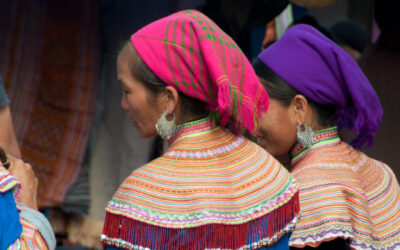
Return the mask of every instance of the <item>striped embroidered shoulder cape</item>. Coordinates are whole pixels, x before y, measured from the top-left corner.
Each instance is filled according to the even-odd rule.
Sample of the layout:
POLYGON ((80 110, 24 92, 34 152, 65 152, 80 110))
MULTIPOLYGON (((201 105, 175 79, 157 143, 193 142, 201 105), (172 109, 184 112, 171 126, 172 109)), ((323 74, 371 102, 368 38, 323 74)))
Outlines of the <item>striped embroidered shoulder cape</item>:
POLYGON ((220 127, 213 127, 211 120, 208 118, 189 123, 179 128, 174 138, 169 141, 169 149, 163 156, 136 170, 123 182, 106 208, 107 215, 101 239, 104 245, 126 248, 171 249, 202 249, 209 248, 232 249, 252 249, 273 244, 283 236, 291 231, 299 213, 297 185, 290 175, 276 160, 257 145, 220 127))
POLYGON ((309 149, 304 149, 300 146, 295 147, 292 163, 292 173, 300 187, 300 199, 301 217, 290 239, 290 246, 301 247, 307 245, 315 247, 324 241, 328 241, 339 237, 349 239, 351 243, 351 247, 357 249, 391 249, 400 248, 400 212, 399 185, 391 169, 382 162, 372 159, 343 142, 338 137, 336 127, 316 132, 313 146, 309 149))

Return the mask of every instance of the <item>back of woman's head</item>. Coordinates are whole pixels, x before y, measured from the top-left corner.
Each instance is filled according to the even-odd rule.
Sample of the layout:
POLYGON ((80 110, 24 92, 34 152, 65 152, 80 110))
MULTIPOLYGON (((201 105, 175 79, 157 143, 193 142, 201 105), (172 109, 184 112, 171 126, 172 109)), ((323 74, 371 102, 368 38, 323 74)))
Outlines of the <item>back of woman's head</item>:
POLYGON ((357 148, 361 148, 365 143, 370 147, 373 143, 374 135, 377 130, 381 120, 383 112, 379 99, 368 80, 358 65, 352 57, 336 44, 311 26, 299 24, 292 27, 276 42, 267 49, 262 52, 258 57, 262 63, 269 67, 278 75, 309 100, 321 104, 330 104, 336 107, 337 124, 340 129, 344 127, 354 132, 357 135, 351 144, 357 148))
MULTIPOLYGON (((147 81, 147 75, 143 69, 145 64, 163 83, 171 86, 179 92, 191 98, 199 100, 206 104, 210 111, 215 124, 226 125, 231 125, 236 132, 246 130, 254 134, 259 124, 260 115, 268 106, 268 95, 259 82, 252 68, 250 63, 234 41, 211 20, 199 11, 188 10, 179 12, 158 20, 144 27, 131 36, 131 44, 142 61, 138 67, 132 67, 136 72, 132 72, 135 77, 148 84, 161 82, 152 77, 147 81)), ((191 110, 197 108, 197 104, 190 107, 183 107, 191 110)), ((151 87, 156 93, 159 88, 158 86, 151 87)))
MULTIPOLYGON (((279 101, 281 105, 286 107, 290 105, 296 95, 301 94, 287 83, 287 82, 277 75, 273 70, 258 59, 257 58, 253 64, 256 73, 259 77, 261 82, 267 91, 270 98, 279 101)), ((315 111, 318 118, 318 122, 321 126, 325 126, 332 125, 334 121, 336 109, 335 105, 327 104, 320 104, 310 100, 309 98, 305 97, 310 105, 315 111)))

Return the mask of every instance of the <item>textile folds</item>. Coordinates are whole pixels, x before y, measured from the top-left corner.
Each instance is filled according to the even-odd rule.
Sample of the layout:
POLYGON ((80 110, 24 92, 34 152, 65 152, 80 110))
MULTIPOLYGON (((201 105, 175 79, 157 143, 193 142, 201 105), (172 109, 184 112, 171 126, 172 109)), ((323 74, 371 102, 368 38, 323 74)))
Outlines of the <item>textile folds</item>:
POLYGON ((3 76, 11 102, 11 110, 13 114, 15 130, 24 160, 31 163, 39 180, 38 201, 40 206, 55 206, 62 203, 68 189, 75 181, 79 173, 87 142, 95 105, 99 55, 96 0, 82 1, 75 0, 47 1, 36 1, 16 0, 16 1, 0 1, 0 70, 3 76))

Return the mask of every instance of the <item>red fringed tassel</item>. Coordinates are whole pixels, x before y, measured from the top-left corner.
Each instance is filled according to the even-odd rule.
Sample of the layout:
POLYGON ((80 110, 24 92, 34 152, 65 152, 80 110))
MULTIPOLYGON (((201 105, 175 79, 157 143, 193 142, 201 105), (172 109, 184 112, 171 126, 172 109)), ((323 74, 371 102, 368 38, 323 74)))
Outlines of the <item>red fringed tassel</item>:
POLYGON ((287 232, 281 232, 287 225, 293 223, 293 219, 299 214, 299 202, 298 193, 296 193, 289 202, 265 215, 246 223, 235 225, 211 224, 188 228, 179 229, 160 227, 145 223, 119 215, 107 213, 103 233, 107 238, 102 240, 105 246, 110 245, 129 249, 128 245, 115 243, 111 239, 118 239, 130 243, 130 247, 137 246, 146 247, 152 249, 193 249, 216 248, 223 248, 234 249, 255 243, 259 243, 266 238, 272 238, 275 234, 282 233, 275 241, 275 242, 287 232))

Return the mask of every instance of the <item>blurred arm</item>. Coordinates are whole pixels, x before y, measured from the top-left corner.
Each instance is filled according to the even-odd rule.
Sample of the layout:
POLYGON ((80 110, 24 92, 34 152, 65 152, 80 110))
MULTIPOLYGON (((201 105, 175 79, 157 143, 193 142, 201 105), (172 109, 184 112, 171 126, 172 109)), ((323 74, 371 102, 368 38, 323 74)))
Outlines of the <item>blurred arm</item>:
POLYGON ((0 130, 0 145, 6 152, 6 153, 11 155, 17 158, 21 158, 21 154, 16 138, 13 126, 10 109, 9 105, 7 105, 0 108, 0 123, 2 127, 0 130))

